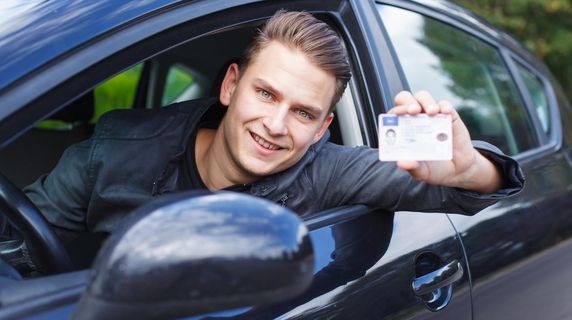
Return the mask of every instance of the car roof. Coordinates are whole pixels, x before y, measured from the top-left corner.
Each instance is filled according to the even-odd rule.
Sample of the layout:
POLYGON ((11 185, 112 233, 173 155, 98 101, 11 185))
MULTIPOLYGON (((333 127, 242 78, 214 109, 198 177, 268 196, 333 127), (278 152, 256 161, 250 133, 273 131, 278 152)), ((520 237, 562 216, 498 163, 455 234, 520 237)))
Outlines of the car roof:
POLYGON ((0 59, 0 91, 13 82, 46 63, 80 45, 132 20, 137 19, 163 8, 174 5, 182 0, 164 0, 142 1, 120 0, 59 0, 55 1, 43 0, 16 0, 14 1, 2 1, 0 5, 0 59))
MULTIPOLYGON (((3 1, 0 7, 2 14, 0 18, 0 85, 0 95, 12 84, 49 62, 62 56, 74 49, 121 26, 153 15, 154 13, 182 3, 195 2, 182 0, 150 0, 142 1, 120 0, 59 0, 55 1, 43 0, 16 0, 14 1, 3 1)), ((525 57, 532 57, 531 53, 515 40, 467 10, 445 0, 413 0, 411 1, 391 1, 389 2, 414 4, 426 7, 446 15, 494 39, 525 57)))

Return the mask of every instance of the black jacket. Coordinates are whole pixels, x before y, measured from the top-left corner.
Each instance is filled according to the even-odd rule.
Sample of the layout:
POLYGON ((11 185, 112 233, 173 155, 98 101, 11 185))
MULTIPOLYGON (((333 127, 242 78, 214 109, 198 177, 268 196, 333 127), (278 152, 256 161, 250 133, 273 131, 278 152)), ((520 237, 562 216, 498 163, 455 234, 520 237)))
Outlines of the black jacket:
MULTIPOLYGON (((51 224, 68 231, 111 232, 116 228, 120 220, 133 209, 160 194, 178 191, 176 186, 183 154, 201 119, 207 110, 217 102, 213 99, 182 102, 165 108, 150 110, 121 110, 108 113, 101 118, 91 138, 67 149, 54 170, 25 189, 26 193, 51 224)), ((327 143, 327 133, 320 141, 313 145, 299 162, 287 170, 246 186, 245 192, 268 199, 290 208, 301 215, 306 215, 326 209, 349 204, 363 204, 391 211, 407 210, 413 211, 473 214, 501 199, 522 189, 524 180, 517 162, 489 144, 479 142, 474 145, 501 168, 505 179, 504 188, 496 193, 484 195, 459 189, 435 186, 413 180, 407 172, 397 169, 394 164, 379 162, 377 150, 366 147, 351 148, 327 143)))

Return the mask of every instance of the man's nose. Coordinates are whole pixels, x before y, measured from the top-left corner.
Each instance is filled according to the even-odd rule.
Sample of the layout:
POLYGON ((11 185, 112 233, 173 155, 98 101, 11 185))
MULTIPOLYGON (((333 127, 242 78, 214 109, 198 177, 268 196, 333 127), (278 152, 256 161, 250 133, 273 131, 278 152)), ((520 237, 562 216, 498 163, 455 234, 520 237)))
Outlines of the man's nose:
POLYGON ((287 135, 288 131, 286 124, 286 118, 288 114, 288 108, 285 106, 281 106, 273 111, 276 111, 266 116, 263 120, 263 124, 271 135, 287 135))

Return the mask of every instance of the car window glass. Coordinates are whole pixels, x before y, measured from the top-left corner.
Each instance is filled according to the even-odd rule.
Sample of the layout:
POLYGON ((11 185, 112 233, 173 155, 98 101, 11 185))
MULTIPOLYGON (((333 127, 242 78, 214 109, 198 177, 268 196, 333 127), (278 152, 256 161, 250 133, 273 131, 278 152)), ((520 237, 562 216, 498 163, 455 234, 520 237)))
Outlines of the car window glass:
POLYGON ((513 155, 535 147, 536 143, 534 131, 520 95, 507 67, 498 51, 494 47, 467 33, 449 25, 413 12, 385 5, 379 5, 378 10, 386 27, 412 91, 427 90, 436 98, 450 101, 459 113, 470 131, 473 139, 483 140, 494 144, 506 153, 513 155))
POLYGON ((94 116, 92 119, 92 123, 96 123, 100 116, 109 111, 115 109, 127 109, 133 106, 135 96, 143 68, 143 63, 141 63, 111 78, 97 86, 94 90, 95 105, 94 116))
MULTIPOLYGON (((83 107, 93 109, 88 111, 90 112, 89 120, 84 120, 94 125, 102 115, 110 110, 131 108, 133 104, 136 91, 141 75, 143 63, 141 63, 107 80, 96 87, 93 91, 93 99, 91 108, 86 103, 83 107)), ((84 119, 79 120, 68 116, 63 119, 57 115, 41 121, 36 125, 36 129, 62 131, 74 129, 78 124, 83 124, 84 119)), ((74 108, 80 108, 79 106, 74 108)))
POLYGON ((548 101, 545 89, 541 79, 524 66, 517 64, 519 72, 527 88, 532 100, 534 104, 534 109, 540 121, 542 128, 545 133, 549 134, 550 130, 550 122, 548 101))
POLYGON ((175 102, 198 98, 199 93, 196 87, 197 85, 191 70, 180 64, 176 64, 171 66, 168 71, 161 101, 161 106, 165 106, 175 102))

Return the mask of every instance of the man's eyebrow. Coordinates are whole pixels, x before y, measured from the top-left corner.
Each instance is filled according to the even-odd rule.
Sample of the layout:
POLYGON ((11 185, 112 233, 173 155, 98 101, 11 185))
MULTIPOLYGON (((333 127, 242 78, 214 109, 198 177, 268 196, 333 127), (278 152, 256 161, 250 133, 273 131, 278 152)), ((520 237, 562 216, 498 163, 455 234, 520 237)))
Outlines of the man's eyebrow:
POLYGON ((323 110, 320 108, 310 105, 304 105, 302 104, 298 107, 305 110, 316 116, 320 116, 322 114, 323 110))
MULTIPOLYGON (((255 78, 254 81, 255 84, 261 87, 280 98, 282 97, 282 95, 280 91, 276 89, 269 83, 263 79, 259 78, 255 78)), ((297 107, 306 110, 312 114, 317 115, 321 115, 323 110, 320 108, 316 106, 304 104, 297 104, 297 107)))
POLYGON ((255 78, 254 81, 255 84, 263 88, 279 98, 282 97, 282 93, 278 90, 275 88, 269 83, 263 79, 259 78, 255 78))

